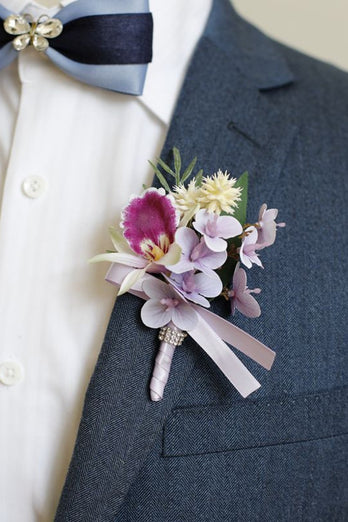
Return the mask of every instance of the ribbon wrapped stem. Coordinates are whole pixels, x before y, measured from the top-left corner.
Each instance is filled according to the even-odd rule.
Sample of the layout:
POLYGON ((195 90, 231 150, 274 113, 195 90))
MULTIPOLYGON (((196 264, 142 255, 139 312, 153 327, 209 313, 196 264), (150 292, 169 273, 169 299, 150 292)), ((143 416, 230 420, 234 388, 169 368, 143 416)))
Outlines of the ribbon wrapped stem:
POLYGON ((180 346, 187 335, 172 323, 170 323, 165 327, 161 328, 159 335, 159 339, 161 342, 159 351, 156 357, 155 364, 150 384, 150 396, 152 401, 159 401, 163 398, 164 390, 168 380, 173 356, 176 346, 180 346))

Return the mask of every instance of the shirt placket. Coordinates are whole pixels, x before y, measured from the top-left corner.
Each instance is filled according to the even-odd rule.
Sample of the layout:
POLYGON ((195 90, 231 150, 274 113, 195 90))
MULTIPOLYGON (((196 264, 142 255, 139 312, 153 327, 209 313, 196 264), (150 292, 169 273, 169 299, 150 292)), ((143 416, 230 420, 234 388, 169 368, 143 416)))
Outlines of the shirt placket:
POLYGON ((37 109, 40 105, 40 78, 44 64, 43 57, 31 48, 18 55, 18 72, 21 85, 20 100, 5 180, 1 209, 0 232, 0 286, 3 290, 0 294, 2 316, 0 334, 0 409, 6 420, 6 430, 0 430, 0 446, 4 452, 1 461, 7 473, 1 475, 0 488, 10 510, 8 521, 16 512, 18 499, 10 497, 16 490, 13 485, 16 481, 23 501, 28 505, 31 500, 22 496, 31 494, 28 484, 35 480, 35 464, 38 448, 37 442, 40 425, 41 368, 40 316, 42 304, 46 297, 44 290, 44 268, 41 264, 40 255, 44 240, 40 233, 49 200, 49 183, 47 175, 40 169, 45 153, 45 142, 48 136, 43 136, 40 127, 41 111, 37 109), (12 440, 16 440, 17 453, 5 451, 12 446, 12 440))

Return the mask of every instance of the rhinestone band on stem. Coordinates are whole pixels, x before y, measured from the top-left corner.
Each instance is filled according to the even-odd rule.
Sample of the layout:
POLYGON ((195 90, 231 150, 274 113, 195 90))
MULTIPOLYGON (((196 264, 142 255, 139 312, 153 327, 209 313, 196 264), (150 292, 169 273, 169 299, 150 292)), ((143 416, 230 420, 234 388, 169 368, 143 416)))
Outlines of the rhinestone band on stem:
POLYGON ((181 331, 176 329, 174 329, 169 326, 165 326, 160 329, 159 335, 158 337, 160 341, 163 341, 173 346, 180 346, 183 342, 187 335, 187 333, 181 331))

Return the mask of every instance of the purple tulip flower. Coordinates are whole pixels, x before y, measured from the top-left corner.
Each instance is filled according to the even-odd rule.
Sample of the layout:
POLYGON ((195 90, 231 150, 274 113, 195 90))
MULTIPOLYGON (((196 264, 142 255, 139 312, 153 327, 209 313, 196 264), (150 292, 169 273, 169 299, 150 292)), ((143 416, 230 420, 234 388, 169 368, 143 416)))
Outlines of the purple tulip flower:
POLYGON ((196 269, 201 271, 209 275, 216 269, 223 265, 227 259, 227 255, 226 251, 220 252, 214 252, 208 248, 203 237, 200 239, 192 229, 186 227, 182 227, 177 230, 175 238, 176 242, 181 248, 181 259, 176 265, 166 267, 171 271, 178 274, 190 271, 196 269))
POLYGON ((209 275, 202 273, 194 273, 194 271, 190 271, 182 274, 172 274, 168 280, 174 287, 177 291, 187 299, 204 307, 210 307, 210 304, 206 297, 210 297, 212 298, 218 296, 222 290, 222 282, 215 272, 213 272, 209 275))
POLYGON ((205 242, 209 249, 215 252, 220 252, 226 250, 227 244, 226 239, 238 236, 242 233, 242 227, 236 218, 229 216, 220 216, 203 209, 197 212, 193 226, 196 230, 204 236, 205 242))
POLYGON ((252 290, 247 288, 247 276, 245 270, 241 268, 239 262, 236 266, 233 277, 233 281, 232 290, 229 291, 229 296, 231 299, 231 311, 234 316, 236 308, 244 315, 251 318, 259 317, 261 313, 260 307, 255 298, 250 295, 252 293, 259 294, 262 289, 256 288, 252 290))

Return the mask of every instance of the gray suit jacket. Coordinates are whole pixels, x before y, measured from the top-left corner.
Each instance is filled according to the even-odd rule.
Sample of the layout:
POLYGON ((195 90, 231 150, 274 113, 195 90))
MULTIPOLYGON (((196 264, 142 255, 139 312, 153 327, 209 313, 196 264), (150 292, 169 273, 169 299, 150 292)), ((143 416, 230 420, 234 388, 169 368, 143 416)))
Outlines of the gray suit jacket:
MULTIPOLYGON (((347 389, 346 384, 347 312, 346 272, 347 242, 348 96, 348 75, 339 70, 272 41, 237 16, 228 0, 215 0, 209 21, 197 47, 180 96, 162 154, 163 159, 170 161, 170 151, 175 144, 188 162, 195 154, 207 174, 225 168, 237 176, 247 169, 250 177, 248 220, 256 221, 258 209, 263 202, 280 209, 280 217, 288 226, 278 233, 277 244, 262 254, 266 270, 253 270, 249 276, 250 286, 260 286, 262 315, 257 321, 236 317, 235 323, 277 351, 276 363, 269 374, 247 359, 246 365, 262 383, 262 388, 244 400, 199 347, 188 339, 176 352, 164 399, 157 404, 149 400, 148 386, 158 345, 155 331, 144 327, 139 318, 141 300, 128 294, 117 301, 88 391, 76 446, 56 518, 58 522, 241 521, 320 521, 335 522, 347 520, 347 389)), ((214 310, 227 318, 230 309, 224 302, 217 302, 214 310)))

